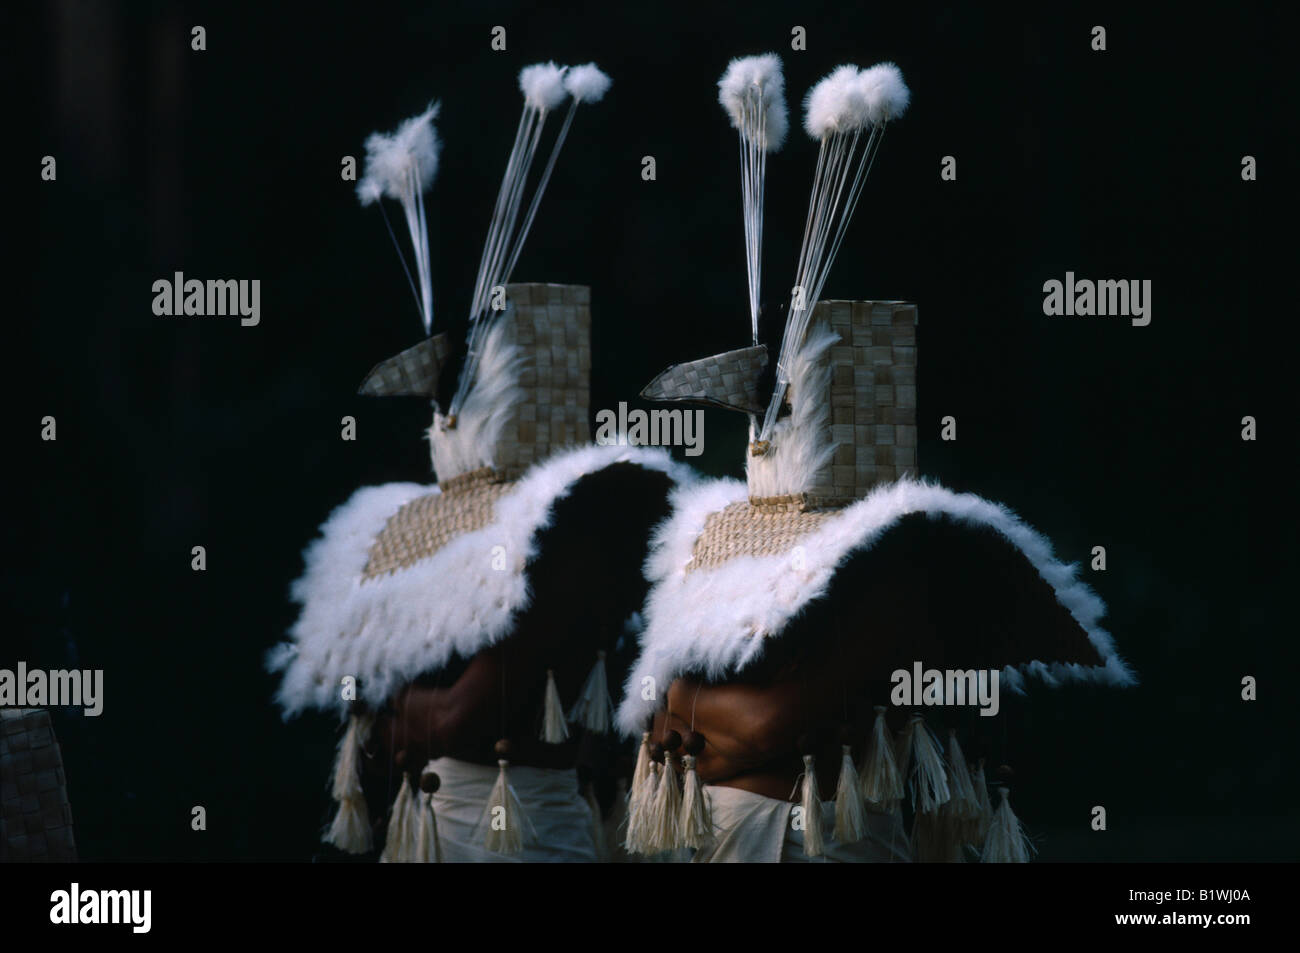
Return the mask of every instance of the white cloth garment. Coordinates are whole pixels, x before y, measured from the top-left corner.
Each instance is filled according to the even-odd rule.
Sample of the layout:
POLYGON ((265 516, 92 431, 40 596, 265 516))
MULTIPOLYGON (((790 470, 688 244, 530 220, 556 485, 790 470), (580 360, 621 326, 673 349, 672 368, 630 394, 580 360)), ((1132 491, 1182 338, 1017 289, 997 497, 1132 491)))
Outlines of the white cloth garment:
POLYGON ((511 765, 506 771, 529 823, 521 853, 510 855, 489 851, 484 845, 487 827, 484 817, 500 769, 443 757, 428 763, 439 776, 441 784, 432 798, 444 862, 597 862, 591 810, 580 792, 576 769, 550 769, 511 765))
POLYGON ((803 832, 792 829, 790 815, 795 804, 731 787, 708 785, 706 789, 710 800, 715 838, 713 843, 697 851, 691 862, 699 863, 851 862, 856 863, 909 862, 912 857, 900 815, 868 814, 868 834, 861 842, 847 844, 838 843, 830 836, 834 826, 835 801, 822 801, 822 821, 825 834, 824 853, 818 857, 809 857, 804 854, 803 832))

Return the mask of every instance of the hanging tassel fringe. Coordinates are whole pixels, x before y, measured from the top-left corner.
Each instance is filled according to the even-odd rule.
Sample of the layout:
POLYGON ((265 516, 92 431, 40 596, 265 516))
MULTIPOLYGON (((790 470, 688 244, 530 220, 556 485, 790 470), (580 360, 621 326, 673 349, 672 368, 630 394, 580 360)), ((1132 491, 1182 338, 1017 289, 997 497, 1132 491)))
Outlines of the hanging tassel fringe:
MULTIPOLYGON (((918 813, 935 813, 940 806, 950 800, 951 796, 941 752, 921 717, 915 715, 909 722, 906 737, 910 753, 912 786, 912 805, 918 813)), ((899 759, 903 764, 908 759, 899 759)))
POLYGON ((835 824, 832 837, 838 842, 845 844, 858 842, 866 836, 868 823, 866 809, 861 791, 861 784, 853 762, 851 745, 842 745, 841 769, 836 791, 835 824))
POLYGON ((609 862, 609 853, 604 821, 598 800, 594 795, 594 785, 588 784, 584 791, 584 798, 591 812, 592 835, 594 844, 597 862, 604 863, 609 862))
POLYGON ((993 818, 993 810, 989 796, 984 767, 984 759, 980 758, 972 782, 978 805, 978 809, 975 827, 975 835, 970 842, 976 846, 982 845, 988 833, 993 818))
POLYGON ((548 669, 543 714, 543 725, 540 739, 544 742, 551 744, 559 744, 565 742, 568 738, 568 731, 563 710, 555 683, 553 671, 548 669))
POLYGON ((624 842, 625 849, 630 853, 638 854, 646 853, 645 822, 648 810, 648 797, 653 779, 652 764, 650 753, 650 732, 642 732, 642 740, 638 751, 627 801, 627 825, 624 842))
POLYGON ((1035 849, 1025 833, 1023 827, 1011 808, 1009 798, 1009 788, 1000 787, 1000 803, 992 819, 981 855, 981 863, 1027 863, 1035 849))
POLYGON ((665 753, 665 759, 661 770, 657 771, 658 779, 646 821, 646 837, 648 852, 657 853, 674 850, 681 846, 681 795, 671 753, 665 753))
POLYGON ((490 794, 487 809, 484 816, 487 827, 485 845, 488 850, 504 854, 514 855, 522 851, 525 827, 527 820, 520 802, 508 779, 507 770, 509 762, 504 759, 498 759, 499 774, 490 794))
POLYGON ((597 652, 597 659, 581 690, 578 700, 568 714, 568 721, 580 724, 587 730, 595 734, 607 734, 611 727, 613 706, 609 695, 606 664, 606 653, 602 650, 597 652))
POLYGON ((417 806, 407 774, 403 772, 401 786, 392 807, 384 848, 379 859, 379 863, 405 863, 411 860, 412 848, 418 833, 418 819, 416 815, 417 806))
POLYGON ((688 754, 683 756, 684 782, 684 790, 681 809, 680 836, 682 846, 690 848, 701 848, 712 840, 713 835, 711 814, 707 800, 707 795, 699 779, 694 756, 688 754))
POLYGON ((426 779, 431 775, 436 776, 427 765, 421 777, 421 790, 417 797, 419 808, 414 852, 411 861, 417 863, 442 863, 443 859, 433 801, 436 785, 430 790, 426 779))
POLYGON ((323 840, 341 850, 356 854, 365 853, 373 849, 373 835, 365 799, 361 784, 361 760, 363 747, 373 724, 374 716, 368 713, 350 715, 346 729, 338 746, 332 784, 332 797, 339 804, 335 816, 323 840))
POLYGON ((805 769, 802 778, 801 804, 804 826, 804 852, 808 857, 822 856, 824 849, 821 803, 815 768, 815 757, 811 755, 803 755, 805 769))
POLYGON ((867 809, 876 813, 891 813, 904 796, 904 781, 887 728, 884 706, 875 706, 876 717, 861 779, 861 790, 867 809))

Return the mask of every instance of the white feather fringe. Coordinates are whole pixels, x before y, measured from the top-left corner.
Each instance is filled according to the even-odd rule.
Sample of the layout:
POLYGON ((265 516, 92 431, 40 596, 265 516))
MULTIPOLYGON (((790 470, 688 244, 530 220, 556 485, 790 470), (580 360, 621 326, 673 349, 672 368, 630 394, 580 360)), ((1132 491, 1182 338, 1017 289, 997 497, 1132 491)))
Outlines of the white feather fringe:
POLYGON ((565 69, 552 62, 524 66, 519 75, 519 87, 529 108, 544 111, 552 110, 564 100, 566 93, 564 79, 565 69))
POLYGON ((837 68, 816 84, 806 95, 804 127, 809 136, 818 140, 834 134, 854 132, 868 124, 868 102, 865 90, 859 82, 860 72, 856 66, 846 65, 837 68))
POLYGON ((733 127, 740 131, 766 151, 776 151, 783 143, 788 129, 788 119, 781 61, 775 53, 733 59, 719 82, 719 102, 727 113, 733 127), (755 125, 756 108, 762 110, 761 137, 755 125))
POLYGON ((458 414, 455 427, 448 427, 448 418, 436 409, 433 422, 427 432, 434 471, 441 482, 482 467, 494 465, 493 454, 505 426, 514 416, 523 394, 519 379, 525 357, 512 338, 513 323, 496 318, 486 337, 474 382, 458 414))
MULTIPOLYGON (((824 326, 814 326, 791 361, 789 396, 792 413, 774 426, 767 451, 759 455, 747 455, 747 479, 751 497, 761 498, 801 493, 812 489, 816 475, 833 457, 836 446, 829 438, 830 392, 831 365, 821 359, 827 350, 840 341, 839 335, 824 326)), ((751 441, 758 438, 751 432, 751 441)))
POLYGON ((434 101, 424 112, 405 121, 392 134, 372 133, 366 140, 365 171, 357 186, 357 193, 362 205, 370 205, 382 196, 399 201, 411 194, 413 173, 415 187, 421 192, 427 191, 436 174, 441 144, 432 126, 441 105, 434 101))
POLYGON ((468 658, 507 635, 530 599, 525 567, 536 554, 536 534, 550 524, 555 502, 566 496, 579 478, 621 461, 666 473, 675 481, 694 481, 692 470, 673 461, 662 448, 591 446, 558 452, 532 468, 495 503, 495 521, 482 529, 461 535, 423 561, 379 578, 362 580, 371 545, 391 517, 409 501, 439 489, 406 482, 362 489, 332 514, 305 553, 306 570, 290 589, 293 599, 304 607, 290 634, 291 642, 273 648, 267 655, 268 669, 285 673, 276 697, 288 717, 309 707, 336 709, 341 706, 340 678, 355 677, 363 700, 381 706, 397 686, 424 672, 439 670, 455 652, 468 658), (494 547, 502 546, 507 560, 506 570, 494 570, 494 547))
POLYGON ((600 101, 611 86, 611 79, 593 63, 570 67, 564 78, 564 87, 577 103, 594 103, 600 101))
POLYGON ((859 74, 858 81, 866 107, 867 118, 873 124, 881 124, 897 118, 905 112, 910 102, 910 92, 897 66, 891 62, 885 62, 871 67, 859 74))
POLYGON ((888 528, 910 513, 942 514, 971 525, 992 528, 1020 550, 1054 591, 1058 602, 1073 615, 1104 662, 1100 666, 1034 661, 1001 670, 1002 683, 1014 691, 1024 691, 1022 671, 1052 684, 1070 679, 1119 686, 1136 684, 1136 678, 1116 652, 1110 635, 1100 626, 1106 606, 1078 576, 1078 566, 1059 563, 1049 542, 1003 506, 969 493, 955 493, 935 483, 907 478, 875 487, 867 497, 835 514, 801 541, 804 556, 796 567, 788 554, 735 558, 714 569, 687 572, 694 545, 710 515, 749 496, 746 484, 735 480, 709 480, 673 491, 673 515, 654 532, 645 572, 652 585, 646 605, 639 657, 627 677, 617 720, 626 737, 636 737, 656 702, 641 699, 642 678, 651 677, 661 686, 688 672, 720 680, 735 674, 763 654, 766 637, 779 635, 804 606, 826 594, 839 566, 857 552, 870 549, 888 528))

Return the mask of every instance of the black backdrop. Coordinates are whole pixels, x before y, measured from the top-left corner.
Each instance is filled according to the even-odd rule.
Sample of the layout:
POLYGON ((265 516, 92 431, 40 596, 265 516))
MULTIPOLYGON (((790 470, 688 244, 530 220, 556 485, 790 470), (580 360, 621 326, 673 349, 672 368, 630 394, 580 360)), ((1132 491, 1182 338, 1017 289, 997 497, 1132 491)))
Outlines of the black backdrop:
MULTIPOLYGON (((8 323, 15 515, 4 522, 10 628, 0 666, 104 668, 105 714, 57 716, 83 858, 307 859, 325 811, 332 722, 318 716, 282 724, 260 658, 294 619, 286 592, 318 523, 360 484, 428 478, 427 405, 353 396, 371 363, 417 341, 420 324, 381 219, 339 178, 340 158, 438 97, 444 154, 429 202, 436 321, 444 328, 465 310, 487 221, 518 114, 517 69, 535 60, 597 61, 615 80, 606 102, 580 111, 515 277, 593 286, 595 407, 616 407, 665 365, 747 343, 736 142, 715 100, 715 82, 731 56, 774 50, 782 55, 792 104, 835 64, 895 59, 913 90, 913 107, 888 135, 824 296, 916 300, 920 316, 921 470, 1009 505, 1074 561, 1106 545, 1109 571, 1085 574, 1110 607, 1109 627, 1143 681, 1134 691, 1037 690, 1015 709, 1006 750, 1018 769, 1017 807, 1048 859, 1246 859, 1296 856, 1294 721, 1282 676, 1297 659, 1280 592, 1297 577, 1289 505, 1266 497, 1283 474, 1260 456, 1292 440, 1283 256, 1295 243, 1279 209, 1280 184, 1293 166, 1281 23, 1237 6, 1191 19, 1102 10, 991 14, 968 5, 907 8, 749 4, 743 14, 688 7, 362 6, 60 3, 40 7, 24 40, 31 71, 12 89, 16 107, 34 120, 20 179, 35 197, 35 263, 11 274, 32 304, 8 323), (154 317, 151 283, 180 269, 192 277, 261 279, 262 324, 244 329, 234 319, 154 317), (1041 283, 1070 269, 1081 277, 1152 279, 1153 322, 1043 316, 1041 283), (38 181, 36 159, 57 157, 57 182, 38 181), (1108 807, 1109 831, 1087 829, 1092 805, 1108 807), (1260 679, 1260 701, 1240 701, 1240 678, 1260 679), (1239 439, 1244 414, 1259 418, 1259 443, 1239 439), (940 442, 939 418, 957 416, 958 441, 940 442), (1241 181, 1242 155, 1258 157, 1260 181, 1241 181), (36 439, 44 415, 57 417, 57 442, 36 439), (489 50, 492 25, 507 26, 508 51, 489 50), (190 808, 207 807, 209 831, 190 831, 190 808), (340 441, 340 417, 358 418, 357 442, 340 441), (1108 51, 1090 51, 1092 25, 1108 28, 1108 51), (958 181, 940 181, 941 156, 957 157, 958 181), (208 571, 190 571, 191 546, 207 547, 208 571), (807 27, 808 51, 790 51, 793 25, 807 27), (207 51, 189 49, 193 24, 207 29, 207 51), (656 157, 658 181, 641 180, 643 155, 656 157)), ((766 295, 790 284, 816 149, 797 129, 768 166, 766 295)), ((745 424, 739 415, 708 412, 703 471, 740 475, 745 424)))

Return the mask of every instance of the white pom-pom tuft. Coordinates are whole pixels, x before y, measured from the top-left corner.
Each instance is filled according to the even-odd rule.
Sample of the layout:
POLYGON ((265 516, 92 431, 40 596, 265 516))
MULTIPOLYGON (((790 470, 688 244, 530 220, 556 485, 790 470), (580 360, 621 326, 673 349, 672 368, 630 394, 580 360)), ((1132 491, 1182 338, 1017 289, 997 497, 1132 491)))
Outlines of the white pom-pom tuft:
POLYGON ((373 133, 365 140, 366 160, 365 173, 357 187, 357 193, 362 205, 370 205, 382 196, 401 201, 412 194, 412 172, 416 191, 423 192, 429 188, 436 173, 441 145, 433 127, 433 119, 438 115, 439 103, 433 102, 424 112, 405 121, 391 134, 373 133))
POLYGON ((560 104, 566 95, 564 78, 565 70, 553 62, 526 66, 519 73, 519 87, 524 96, 526 106, 543 111, 551 110, 560 104))
POLYGON ((564 86, 576 102, 583 103, 593 103, 601 100, 610 87, 611 79, 592 62, 570 68, 564 78, 564 86))
POLYGON ((774 53, 733 59, 719 82, 719 101, 729 116, 732 125, 766 151, 775 151, 783 144, 788 125, 781 60, 774 53), (762 109, 762 130, 757 129, 756 111, 762 109))
POLYGON ((846 65, 837 68, 812 88, 805 98, 805 129, 812 138, 821 139, 829 135, 855 131, 868 123, 866 92, 859 83, 860 72, 856 66, 846 65))
POLYGON ((872 124, 880 124, 897 118, 905 112, 910 101, 910 93, 897 66, 890 61, 873 66, 861 73, 859 80, 866 102, 868 119, 872 124))

